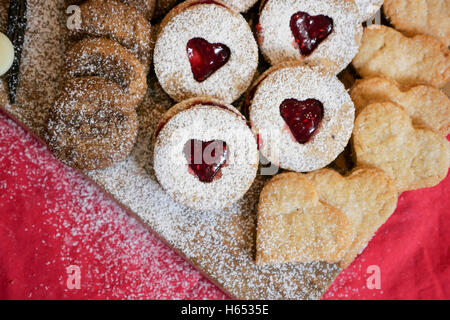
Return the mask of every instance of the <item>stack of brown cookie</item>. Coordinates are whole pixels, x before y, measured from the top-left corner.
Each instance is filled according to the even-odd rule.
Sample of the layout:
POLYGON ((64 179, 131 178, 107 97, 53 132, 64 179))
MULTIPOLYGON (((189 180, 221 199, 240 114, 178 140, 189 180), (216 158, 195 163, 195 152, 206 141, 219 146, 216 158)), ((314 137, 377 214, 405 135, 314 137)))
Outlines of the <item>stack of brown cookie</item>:
MULTIPOLYGON (((66 73, 60 94, 54 105, 49 117, 46 137, 50 148, 57 157, 70 166, 85 170, 102 169, 126 158, 133 148, 138 128, 137 115, 135 109, 143 98, 147 90, 147 82, 146 78, 151 58, 151 26, 146 18, 150 18, 154 8, 154 0, 132 0, 122 1, 90 0, 79 4, 79 19, 70 33, 73 44, 66 54, 66 73)), ((68 1, 77 4, 82 1, 68 1)))

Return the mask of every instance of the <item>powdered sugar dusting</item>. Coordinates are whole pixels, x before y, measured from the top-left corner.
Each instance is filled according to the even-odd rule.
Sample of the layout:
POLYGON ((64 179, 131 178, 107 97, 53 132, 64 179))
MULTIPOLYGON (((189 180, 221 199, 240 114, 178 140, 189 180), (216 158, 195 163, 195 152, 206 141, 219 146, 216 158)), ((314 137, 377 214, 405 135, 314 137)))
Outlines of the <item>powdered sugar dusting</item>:
MULTIPOLYGON (((20 73, 20 81, 15 105, 6 105, 5 108, 15 116, 23 123, 37 134, 42 136, 49 109, 52 105, 58 90, 60 73, 64 68, 65 34, 64 1, 50 1, 28 0, 28 21, 27 30, 25 34, 23 54, 20 73)), ((7 13, 7 6, 1 6, 0 10, 7 13)))
POLYGON ((258 42, 263 53, 273 65, 286 60, 303 60, 312 62, 325 67, 331 72, 337 74, 349 64, 357 53, 361 41, 362 33, 362 29, 355 5, 349 1, 327 0, 311 0, 307 1, 297 0, 269 0, 265 4, 260 16, 260 22, 258 42), (333 32, 316 48, 312 54, 307 57, 303 57, 295 45, 295 39, 290 28, 290 22, 292 15, 299 11, 303 11, 311 15, 325 15, 333 19, 333 32))
POLYGON ((236 10, 240 12, 244 12, 251 8, 258 0, 222 0, 223 2, 232 7, 236 10))
POLYGON ((103 77, 118 84, 128 96, 130 103, 137 104, 141 101, 147 90, 146 72, 143 66, 134 55, 119 44, 114 41, 109 39, 93 38, 87 38, 78 42, 66 52, 66 68, 68 77, 98 76, 103 77))
POLYGON ((156 43, 154 56, 155 72, 163 88, 171 97, 177 101, 200 95, 208 95, 229 103, 235 101, 249 87, 258 64, 258 47, 248 24, 241 15, 217 4, 200 4, 184 9, 173 17, 162 27, 156 43), (221 68, 215 72, 207 79, 200 83, 193 78, 191 67, 186 51, 186 46, 189 40, 194 38, 202 38, 211 43, 223 43, 231 49, 231 55, 229 61, 221 68))
POLYGON ((85 36, 103 37, 111 39, 121 44, 135 54, 146 68, 149 65, 151 52, 151 27, 149 22, 134 8, 123 4, 119 2, 109 2, 106 0, 91 0, 80 5, 81 14, 80 12, 81 23, 72 30, 71 34, 75 39, 79 39, 85 36))
POLYGON ((234 297, 246 299, 277 299, 281 298, 298 299, 318 299, 340 270, 336 265, 322 263, 302 264, 288 264, 280 266, 257 267, 254 261, 254 242, 256 223, 256 206, 260 192, 264 183, 264 178, 259 177, 243 199, 222 211, 202 212, 188 209, 174 202, 156 181, 152 166, 152 150, 150 140, 161 116, 161 107, 153 102, 150 94, 138 110, 139 117, 142 121, 136 148, 131 157, 125 161, 105 170, 89 172, 89 175, 126 206, 138 214, 140 218, 176 249, 180 251, 234 297))

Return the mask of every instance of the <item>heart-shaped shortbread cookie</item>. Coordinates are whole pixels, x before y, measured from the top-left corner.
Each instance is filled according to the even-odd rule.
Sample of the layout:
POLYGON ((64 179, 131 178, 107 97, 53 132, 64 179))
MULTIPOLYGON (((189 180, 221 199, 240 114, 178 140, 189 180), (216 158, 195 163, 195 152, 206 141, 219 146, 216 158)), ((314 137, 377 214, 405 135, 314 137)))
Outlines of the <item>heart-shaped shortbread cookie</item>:
POLYGON ((351 97, 354 103, 357 114, 368 105, 373 103, 391 101, 396 103, 403 107, 408 112, 412 119, 414 124, 427 126, 431 129, 445 136, 450 133, 450 100, 448 96, 440 90, 431 86, 425 85, 417 85, 412 87, 402 88, 393 80, 382 77, 372 77, 356 81, 350 92, 351 97))
POLYGON ((363 251, 367 244, 380 226, 384 224, 396 208, 398 194, 395 186, 395 182, 388 177, 382 170, 371 167, 365 168, 357 168, 345 177, 333 170, 327 169, 323 169, 309 173, 305 176, 313 183, 318 192, 320 201, 337 208, 347 215, 352 227, 352 243, 348 251, 340 262, 342 268, 347 267, 354 259, 357 255, 363 251))
POLYGON ((383 170, 396 182, 399 192, 434 186, 446 177, 450 163, 450 149, 448 141, 442 136, 425 127, 414 126, 408 113, 400 106, 390 102, 372 104, 363 109, 355 121, 355 128, 353 134, 353 145, 356 155, 357 165, 371 165, 383 170))
POLYGON ((333 263, 340 261, 348 250, 352 240, 352 234, 350 222, 344 213, 338 209, 323 202, 319 201, 319 194, 312 184, 302 173, 284 173, 276 176, 267 183, 261 193, 258 208, 258 222, 256 246, 256 264, 274 264, 290 262, 302 262, 323 261, 333 263))

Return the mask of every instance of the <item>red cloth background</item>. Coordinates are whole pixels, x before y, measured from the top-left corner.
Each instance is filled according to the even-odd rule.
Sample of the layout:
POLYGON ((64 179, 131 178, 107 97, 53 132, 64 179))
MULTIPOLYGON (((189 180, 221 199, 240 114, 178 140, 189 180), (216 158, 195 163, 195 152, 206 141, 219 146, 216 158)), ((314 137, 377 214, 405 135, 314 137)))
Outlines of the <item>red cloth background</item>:
MULTIPOLYGON (((0 299, 226 299, 225 295, 109 198, 87 181, 78 173, 60 164, 43 145, 0 111, 0 299), (66 268, 72 265, 79 266, 81 289, 69 289, 67 285, 68 274, 66 268)), ((438 186, 433 188, 404 193, 400 198, 397 211, 379 231, 367 248, 348 269, 342 272, 325 295, 323 299, 450 299, 450 176, 438 186), (371 274, 366 269, 374 264, 380 268, 381 289, 368 289, 366 283, 371 274)))

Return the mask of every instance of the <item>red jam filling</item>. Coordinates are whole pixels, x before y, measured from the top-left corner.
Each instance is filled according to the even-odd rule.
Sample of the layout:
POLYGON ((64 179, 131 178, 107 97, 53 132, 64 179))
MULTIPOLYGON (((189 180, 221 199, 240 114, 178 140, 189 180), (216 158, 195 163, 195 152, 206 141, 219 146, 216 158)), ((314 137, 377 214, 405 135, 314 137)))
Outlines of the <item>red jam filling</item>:
POLYGON ((300 52, 303 56, 308 56, 317 48, 320 43, 326 39, 333 29, 333 19, 324 15, 311 16, 307 13, 300 11, 291 16, 290 27, 296 43, 298 45, 300 52))
POLYGON ((231 50, 225 44, 217 43, 212 44, 202 38, 193 38, 187 42, 187 54, 191 65, 191 69, 195 80, 198 82, 203 82, 215 72, 227 63, 231 54, 231 50))
POLYGON ((221 175, 220 169, 226 164, 228 153, 226 142, 219 140, 215 140, 206 142, 198 140, 192 139, 187 141, 184 147, 184 154, 188 163, 189 171, 195 175, 201 182, 210 183, 216 179, 220 179, 221 175))
POLYGON ((324 110, 323 105, 319 100, 313 99, 309 99, 302 101, 294 99, 285 99, 280 106, 280 111, 281 115, 287 124, 292 134, 297 141, 302 144, 308 143, 317 131, 321 123, 324 116, 324 110))

